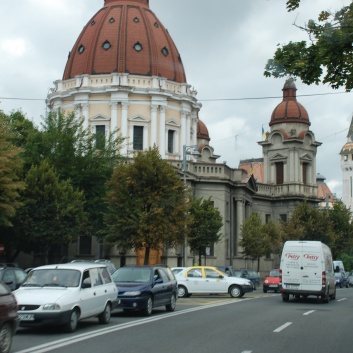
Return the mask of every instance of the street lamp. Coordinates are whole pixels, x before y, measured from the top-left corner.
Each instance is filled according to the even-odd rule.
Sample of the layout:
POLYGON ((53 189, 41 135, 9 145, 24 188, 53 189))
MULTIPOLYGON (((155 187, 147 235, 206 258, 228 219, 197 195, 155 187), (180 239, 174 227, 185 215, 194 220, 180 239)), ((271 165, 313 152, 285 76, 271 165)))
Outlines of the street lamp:
MULTIPOLYGON (((182 168, 184 184, 186 185, 186 173, 187 169, 186 156, 189 155, 201 155, 198 151, 198 146, 196 145, 189 146, 183 145, 183 161, 182 168)), ((185 224, 185 231, 183 249, 183 267, 187 267, 187 242, 186 221, 185 224)))

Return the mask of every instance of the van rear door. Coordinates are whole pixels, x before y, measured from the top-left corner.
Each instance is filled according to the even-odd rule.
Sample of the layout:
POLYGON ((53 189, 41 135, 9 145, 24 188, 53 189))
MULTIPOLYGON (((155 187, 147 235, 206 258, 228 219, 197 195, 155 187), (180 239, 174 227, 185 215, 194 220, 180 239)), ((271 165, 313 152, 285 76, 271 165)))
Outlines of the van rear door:
POLYGON ((304 243, 300 243, 293 245, 285 249, 283 256, 284 258, 282 264, 282 287, 289 290, 294 289, 294 290, 311 291, 320 290, 322 285, 322 273, 321 269, 322 253, 319 247, 315 247, 309 246, 304 243))

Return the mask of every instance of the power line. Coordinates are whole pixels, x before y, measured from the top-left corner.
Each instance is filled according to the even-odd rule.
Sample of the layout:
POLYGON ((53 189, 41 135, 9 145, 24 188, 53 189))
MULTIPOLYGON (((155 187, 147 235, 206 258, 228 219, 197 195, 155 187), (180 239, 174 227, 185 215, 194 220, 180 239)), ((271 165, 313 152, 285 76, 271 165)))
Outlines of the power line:
MULTIPOLYGON (((282 96, 264 96, 260 97, 253 97, 231 98, 224 98, 202 99, 198 99, 199 102, 204 102, 227 101, 236 101, 255 100, 278 99, 284 98, 282 96)), ((5 100, 31 101, 46 101, 46 99, 40 98, 13 97, 0 97, 0 99, 5 100)), ((329 92, 325 93, 307 94, 298 94, 297 97, 302 97, 325 96, 329 95, 346 94, 351 92, 329 92)), ((86 100, 82 99, 83 100, 75 100, 74 103, 85 102, 100 102, 109 101, 106 99, 90 99, 86 100)), ((137 100, 131 99, 119 99, 119 101, 138 102, 144 101, 140 99, 137 100)))

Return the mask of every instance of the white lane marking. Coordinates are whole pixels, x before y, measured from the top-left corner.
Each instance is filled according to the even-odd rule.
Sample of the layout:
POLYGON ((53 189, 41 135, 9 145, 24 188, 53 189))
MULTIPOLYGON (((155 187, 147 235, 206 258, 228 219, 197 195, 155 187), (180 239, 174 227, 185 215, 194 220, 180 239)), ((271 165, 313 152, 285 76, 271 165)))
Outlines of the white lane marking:
POLYGON ((243 353, 252 353, 252 351, 242 351, 244 352, 240 352, 243 353))
POLYGON ((305 315, 303 316, 308 315, 316 311, 317 310, 311 310, 307 312, 306 312, 302 315, 305 315))
POLYGON ((344 298, 337 300, 337 302, 340 302, 346 300, 348 298, 344 298))
POLYGON ((14 353, 43 353, 62 347, 82 341, 91 338, 118 331, 131 327, 142 325, 150 322, 162 320, 170 317, 190 313, 196 311, 203 310, 208 308, 231 304, 235 304, 250 300, 257 299, 255 298, 244 298, 236 301, 231 300, 223 303, 218 303, 214 305, 210 305, 186 309, 175 312, 169 313, 162 316, 153 317, 127 323, 115 325, 107 328, 101 329, 91 332, 89 332, 72 337, 68 337, 26 349, 19 351, 14 353))
POLYGON ((272 332, 275 332, 277 333, 280 332, 286 328, 287 327, 291 325, 293 323, 291 322, 287 322, 287 323, 279 327, 272 332))

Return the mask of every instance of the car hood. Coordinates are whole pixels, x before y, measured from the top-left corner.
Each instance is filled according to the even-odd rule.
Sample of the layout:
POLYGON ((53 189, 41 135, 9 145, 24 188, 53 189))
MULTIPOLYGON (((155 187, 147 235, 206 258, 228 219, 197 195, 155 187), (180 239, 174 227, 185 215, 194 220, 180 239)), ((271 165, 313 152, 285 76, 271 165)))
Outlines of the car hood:
POLYGON ((138 283, 120 282, 115 282, 116 285, 118 289, 119 294, 123 293, 127 291, 142 291, 152 287, 151 286, 149 283, 138 283))
POLYGON ((249 279, 246 279, 238 277, 224 277, 227 282, 227 283, 231 284, 248 285, 252 283, 249 279))
POLYGON ((34 287, 28 288, 24 287, 20 287, 19 289, 13 292, 19 305, 24 304, 28 304, 37 305, 44 304, 49 302, 54 303, 59 300, 68 295, 70 295, 74 292, 79 290, 79 287, 71 288, 60 287, 56 288, 48 288, 46 287, 42 288, 34 287))

